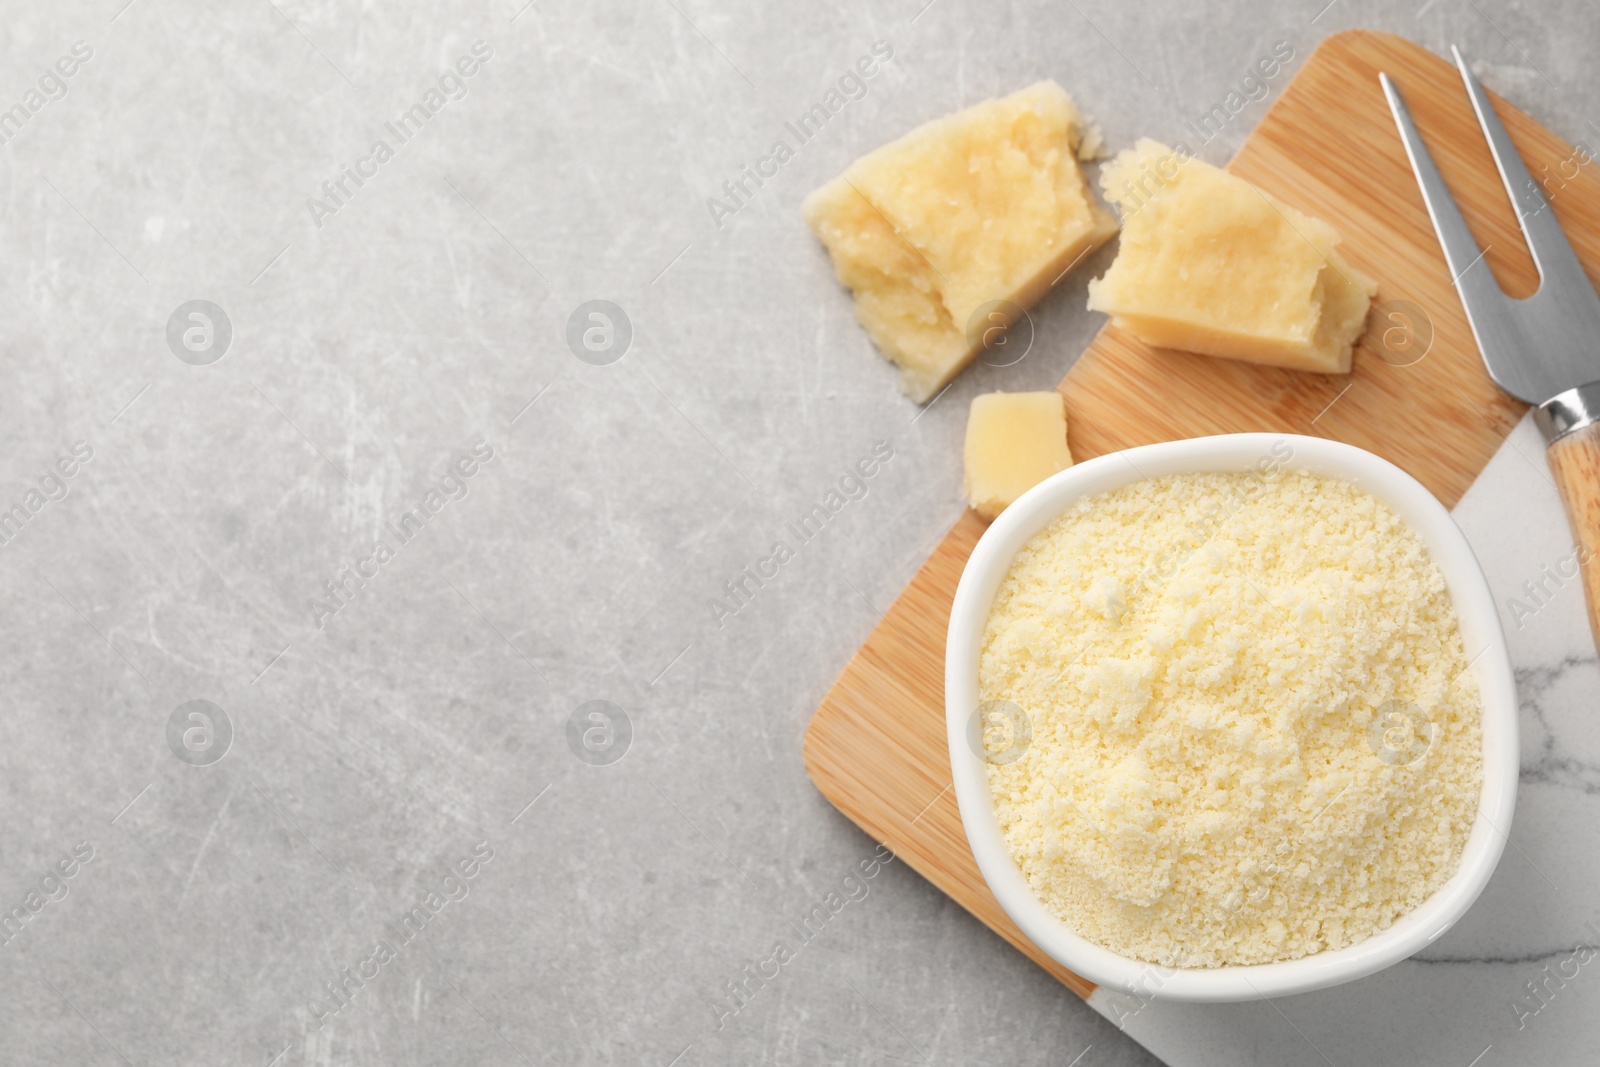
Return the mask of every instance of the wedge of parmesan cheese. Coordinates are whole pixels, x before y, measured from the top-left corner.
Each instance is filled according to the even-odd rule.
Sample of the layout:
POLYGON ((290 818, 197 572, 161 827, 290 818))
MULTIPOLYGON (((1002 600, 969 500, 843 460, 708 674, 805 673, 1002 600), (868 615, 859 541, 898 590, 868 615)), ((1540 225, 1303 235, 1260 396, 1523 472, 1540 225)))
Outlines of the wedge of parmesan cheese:
POLYGON ((1115 220, 1095 201, 1078 164, 1082 124, 1073 102, 1055 82, 1045 81, 929 123, 855 161, 840 176, 812 193, 801 206, 805 219, 829 251, 838 279, 854 293, 857 316, 876 346, 900 368, 902 389, 920 403, 933 398, 983 347, 991 309, 1001 303, 1010 319, 1036 301, 1074 262, 1115 233, 1115 220))
POLYGON ((1246 181, 1145 138, 1117 156, 1102 174, 1103 190, 1120 208, 1124 225, 1118 255, 1104 277, 1089 283, 1089 308, 1111 314, 1114 323, 1151 345, 1310 371, 1347 374, 1351 367, 1352 348, 1362 331, 1377 283, 1349 265, 1336 249, 1340 237, 1330 225, 1277 202, 1246 181))
POLYGON ((1053 390, 1045 392, 983 394, 972 399, 964 446, 965 489, 972 508, 991 521, 1025 492, 1052 475, 1073 465, 1069 450, 1063 395, 1053 390))

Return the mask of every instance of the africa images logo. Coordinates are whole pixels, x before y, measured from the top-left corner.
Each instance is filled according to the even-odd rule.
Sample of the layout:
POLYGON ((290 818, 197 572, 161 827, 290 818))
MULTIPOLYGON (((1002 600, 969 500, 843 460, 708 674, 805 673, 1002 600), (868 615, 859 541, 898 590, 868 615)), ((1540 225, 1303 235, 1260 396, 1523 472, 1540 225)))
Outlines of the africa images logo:
POLYGON ((465 98, 469 91, 467 80, 475 76, 493 56, 493 48, 486 41, 478 40, 472 46, 470 52, 459 57, 417 101, 393 120, 384 124, 385 131, 395 144, 381 137, 373 142, 366 155, 343 167, 336 177, 322 182, 321 197, 307 197, 306 206, 315 228, 319 229, 351 201, 358 191, 379 174, 380 168, 396 157, 396 148, 403 146, 418 136, 430 120, 444 109, 447 103, 465 98))
POLYGON ((783 136, 776 137, 765 154, 752 165, 744 165, 736 175, 722 184, 720 197, 708 197, 706 204, 712 219, 720 230, 726 219, 736 215, 753 200, 766 181, 777 177, 782 167, 794 158, 797 148, 810 142, 834 116, 842 112, 848 104, 864 99, 869 90, 869 82, 894 56, 894 48, 888 41, 879 40, 872 45, 870 53, 864 54, 823 95, 821 99, 792 121, 783 122, 786 133, 794 139, 794 146, 783 136))
POLYGON ((444 464, 444 470, 435 483, 430 483, 422 497, 393 518, 383 521, 382 530, 387 536, 377 536, 367 554, 347 559, 333 577, 322 581, 323 598, 307 597, 306 608, 316 629, 322 629, 328 620, 354 600, 367 583, 377 578, 384 566, 394 559, 399 549, 417 537, 432 518, 436 516, 451 502, 463 499, 470 490, 469 481, 496 457, 494 447, 481 437, 468 452, 458 452, 444 464))

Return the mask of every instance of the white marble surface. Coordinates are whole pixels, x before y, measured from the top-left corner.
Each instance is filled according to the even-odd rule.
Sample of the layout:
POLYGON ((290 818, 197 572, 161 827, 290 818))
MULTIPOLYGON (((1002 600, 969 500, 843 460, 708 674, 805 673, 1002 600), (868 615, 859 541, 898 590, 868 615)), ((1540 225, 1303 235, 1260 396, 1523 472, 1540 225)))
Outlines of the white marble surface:
MULTIPOLYGON (((961 509, 959 443, 972 394, 1053 385, 1100 326, 1083 301, 1103 253, 1035 308, 1035 347, 1015 366, 975 366, 925 411, 901 397, 797 213, 801 197, 856 155, 934 116, 1049 76, 1066 84, 1116 148, 1141 135, 1176 138, 1281 40, 1302 59, 1329 32, 1365 25, 1471 51, 1489 82, 1570 139, 1591 136, 1596 13, 1586 1, 1523 6, 1506 0, 1205 0, 1199 2, 871 0, 867 4, 584 0, 136 0, 0 1, 0 107, 38 105, 0 149, 0 305, 4 310, 0 506, 40 504, 0 553, 0 904, 31 916, 0 948, 0 1064, 340 1066, 376 1064, 1148 1064, 1186 1064, 1292 1062, 1316 1045, 1330 1062, 1469 1063, 1586 1061, 1600 1036, 1591 963, 1520 1033, 1508 1005, 1544 959, 1584 939, 1595 896, 1596 666, 1571 588, 1514 633, 1527 717, 1526 769, 1512 849, 1482 903, 1421 961, 1327 994, 1262 1007, 1143 1011, 1120 1032, 899 863, 869 869, 873 845, 813 790, 800 763, 801 732, 828 684, 961 509), (706 203, 881 40, 895 51, 860 93, 719 228, 706 203), (730 619, 711 600, 879 441, 894 454, 851 504, 730 619), (580 360, 564 339, 570 316, 594 298, 621 305, 635 330, 629 352, 609 366, 580 360), (168 319, 192 299, 214 301, 234 327, 229 350, 201 367, 168 344, 168 319), (598 699, 625 711, 632 729, 622 759, 598 766, 569 743, 569 720, 598 699), (228 748, 184 748, 189 701, 211 701, 234 731, 228 748), (799 945, 735 1014, 726 993, 783 940, 799 945), (421 133, 387 129, 433 89, 441 98, 421 133), (391 528, 433 489, 438 509, 414 537, 391 528), (67 481, 43 480, 79 440, 94 453, 67 481), (46 77, 77 40, 94 52, 58 84, 46 77), (481 40, 491 53, 464 81, 440 81, 481 40), (348 564, 368 575, 340 603, 324 591, 348 564), (323 189, 348 166, 368 169, 334 204, 323 189), (795 926, 828 900, 841 902, 816 935, 795 926), (432 916, 414 938, 397 931, 420 902, 432 916), (448 472, 475 443, 494 457, 448 472)), ((1535 442, 1524 430, 1460 512, 1504 596, 1562 554, 1566 538, 1535 442)), ((1254 100, 1200 154, 1223 161, 1267 108, 1254 100)))

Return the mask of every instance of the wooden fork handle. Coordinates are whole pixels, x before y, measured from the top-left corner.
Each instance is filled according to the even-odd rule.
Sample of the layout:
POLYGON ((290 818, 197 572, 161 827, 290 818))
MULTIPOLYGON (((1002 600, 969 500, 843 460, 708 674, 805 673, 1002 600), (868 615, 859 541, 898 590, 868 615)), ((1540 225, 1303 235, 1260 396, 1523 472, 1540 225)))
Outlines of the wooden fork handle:
POLYGON ((1582 577, 1590 626, 1597 646, 1600 650, 1600 381, 1563 393, 1537 408, 1534 416, 1548 442, 1547 458, 1563 501, 1578 552, 1574 561, 1582 577))

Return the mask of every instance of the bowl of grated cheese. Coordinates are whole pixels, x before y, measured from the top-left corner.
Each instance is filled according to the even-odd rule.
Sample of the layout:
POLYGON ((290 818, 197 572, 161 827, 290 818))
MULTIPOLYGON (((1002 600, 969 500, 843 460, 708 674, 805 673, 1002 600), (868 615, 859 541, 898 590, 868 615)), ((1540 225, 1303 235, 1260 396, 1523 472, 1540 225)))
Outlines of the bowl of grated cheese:
POLYGON ((966 565, 952 605, 946 648, 946 719, 955 795, 979 869, 1008 917, 1051 958, 1102 987, 1146 999, 1228 1003, 1305 992, 1360 978, 1409 957, 1442 936, 1476 900, 1497 865, 1511 824, 1518 773, 1517 707, 1511 661, 1487 579, 1455 521, 1427 489, 1396 466, 1355 446, 1298 435, 1236 434, 1143 446, 1089 460, 1048 478, 1007 508, 983 535, 966 565))

